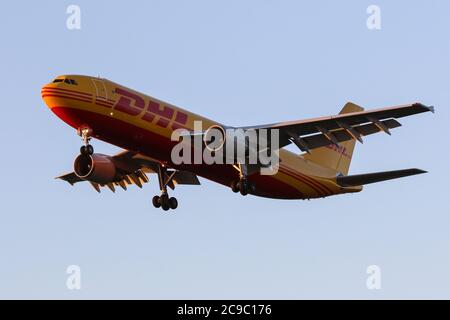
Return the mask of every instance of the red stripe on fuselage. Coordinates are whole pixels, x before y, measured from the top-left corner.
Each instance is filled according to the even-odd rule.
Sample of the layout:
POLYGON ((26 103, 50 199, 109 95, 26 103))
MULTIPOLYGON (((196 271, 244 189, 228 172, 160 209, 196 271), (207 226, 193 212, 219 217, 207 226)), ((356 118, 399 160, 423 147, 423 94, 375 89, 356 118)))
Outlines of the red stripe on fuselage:
POLYGON ((108 108, 112 108, 113 104, 109 104, 102 101, 97 100, 95 103, 98 105, 103 106, 108 108))
POLYGON ((57 97, 62 98, 75 100, 85 102, 93 102, 90 100, 84 99, 77 97, 73 97, 68 95, 54 94, 48 94, 44 93, 42 96, 42 98, 49 97, 57 97))
POLYGON ((287 174, 291 176, 305 184, 311 188, 320 196, 325 196, 326 194, 323 189, 322 189, 315 184, 309 180, 305 178, 305 176, 296 171, 285 166, 280 166, 280 171, 285 174, 287 174))
POLYGON ((78 94, 69 93, 56 91, 52 90, 44 90, 40 92, 42 93, 40 94, 44 95, 48 94, 61 95, 75 97, 83 99, 87 99, 87 100, 91 101, 89 97, 82 96, 78 94))
POLYGON ((115 100, 107 98, 100 96, 96 96, 96 99, 99 100, 104 101, 110 103, 115 103, 115 100))
POLYGON ((310 176, 308 176, 300 172, 297 173, 302 176, 306 179, 310 181, 314 184, 324 192, 324 195, 331 195, 333 192, 324 184, 315 179, 310 176))
POLYGON ((67 92, 82 95, 91 98, 92 96, 93 95, 85 92, 83 92, 74 90, 66 89, 55 87, 43 87, 42 90, 54 90, 62 92, 67 92))
POLYGON ((294 169, 290 168, 285 165, 281 165, 281 167, 291 171, 293 173, 298 175, 311 184, 315 186, 315 188, 319 189, 324 195, 329 195, 333 194, 332 190, 327 187, 327 186, 311 177, 312 176, 308 176, 294 169))

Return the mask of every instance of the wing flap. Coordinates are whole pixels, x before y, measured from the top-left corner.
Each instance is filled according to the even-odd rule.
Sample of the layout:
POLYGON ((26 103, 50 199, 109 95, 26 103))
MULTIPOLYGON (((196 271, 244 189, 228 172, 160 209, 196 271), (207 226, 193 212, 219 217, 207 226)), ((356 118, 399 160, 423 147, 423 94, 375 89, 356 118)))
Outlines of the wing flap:
MULTIPOLYGON (((326 135, 322 134, 317 134, 300 138, 303 142, 301 149, 305 151, 329 145, 335 143, 329 139, 326 135)), ((380 132, 379 127, 372 123, 366 123, 368 124, 359 125, 351 128, 356 131, 358 135, 365 136, 380 132)), ((333 136, 337 142, 342 142, 350 140, 355 138, 353 134, 347 129, 338 129, 330 132, 333 136)), ((380 122, 389 129, 395 128, 401 126, 399 122, 394 119, 389 119, 380 122)))

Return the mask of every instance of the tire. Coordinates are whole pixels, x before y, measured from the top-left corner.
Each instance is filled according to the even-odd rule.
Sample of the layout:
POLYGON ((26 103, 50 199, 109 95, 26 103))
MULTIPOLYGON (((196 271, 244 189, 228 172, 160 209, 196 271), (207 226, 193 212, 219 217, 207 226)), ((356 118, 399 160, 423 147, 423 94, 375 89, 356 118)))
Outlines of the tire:
POLYGON ((174 210, 178 207, 178 202, 176 198, 175 197, 171 197, 169 200, 170 207, 173 211, 174 210))
POLYGON ((238 183, 237 183, 233 181, 230 186, 232 191, 235 193, 238 193, 239 192, 239 188, 238 183))
POLYGON ((160 197, 156 195, 156 197, 155 195, 152 199, 152 203, 155 208, 160 208, 161 206, 160 197))
POLYGON ((242 196, 246 196, 248 193, 248 182, 245 180, 243 180, 239 182, 239 190, 242 196))
POLYGON ((86 148, 87 154, 92 155, 94 153, 94 149, 92 145, 87 145, 86 148))
POLYGON ((168 197, 167 194, 163 194, 160 198, 161 207, 164 211, 168 211, 170 208, 170 202, 168 197))

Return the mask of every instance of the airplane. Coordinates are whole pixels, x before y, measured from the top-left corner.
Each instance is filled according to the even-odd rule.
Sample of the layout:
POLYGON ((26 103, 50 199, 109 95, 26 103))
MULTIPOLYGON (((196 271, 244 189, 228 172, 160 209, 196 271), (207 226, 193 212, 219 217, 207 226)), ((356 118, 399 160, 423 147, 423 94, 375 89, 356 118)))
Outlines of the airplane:
POLYGON ((395 119, 425 112, 434 112, 434 107, 416 103, 365 111, 362 107, 350 102, 346 103, 339 114, 325 117, 238 128, 222 124, 113 82, 104 78, 79 75, 61 75, 42 87, 41 94, 45 103, 54 114, 77 131, 83 142, 79 154, 75 159, 72 172, 56 177, 72 184, 87 181, 99 192, 103 186, 114 192, 117 186, 126 190, 129 185, 141 186, 149 181, 147 174, 153 173, 157 174, 161 195, 155 195, 152 200, 153 206, 165 211, 179 207, 176 197, 169 197, 168 188, 173 190, 176 185, 200 185, 199 176, 231 188, 232 192, 276 199, 316 199, 341 194, 360 192, 368 184, 427 172, 416 168, 363 174, 349 175, 349 169, 356 142, 362 143, 365 136, 380 132, 391 134, 390 130, 402 125, 395 119), (223 133, 227 129, 240 129, 244 132, 252 130, 260 134, 265 131, 278 133, 278 142, 276 150, 269 150, 277 153, 279 159, 272 174, 261 174, 260 170, 264 165, 259 163, 251 164, 242 159, 231 163, 195 164, 183 163, 177 164, 172 161, 171 151, 178 142, 171 138, 175 130, 182 130, 193 137, 198 134, 205 135, 207 131, 195 132, 194 125, 199 120, 205 128, 219 128, 223 133), (90 142, 93 137, 114 145, 125 150, 113 156, 96 153, 90 142), (299 153, 288 151, 285 147, 292 144, 299 148, 299 153))

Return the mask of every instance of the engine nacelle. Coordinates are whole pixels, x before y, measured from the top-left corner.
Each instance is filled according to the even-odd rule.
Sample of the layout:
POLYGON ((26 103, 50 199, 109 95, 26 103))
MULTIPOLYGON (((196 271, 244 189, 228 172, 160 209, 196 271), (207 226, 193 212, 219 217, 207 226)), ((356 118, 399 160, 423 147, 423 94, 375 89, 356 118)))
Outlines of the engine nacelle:
POLYGON ((218 125, 212 125, 206 130, 204 135, 203 138, 203 142, 206 148, 210 151, 218 151, 224 148, 225 142, 227 138, 226 134, 227 134, 226 130, 222 127, 218 125))
POLYGON ((101 154, 95 154, 91 155, 80 155, 75 159, 74 164, 74 171, 77 176, 82 179, 93 182, 97 183, 102 184, 110 183, 116 179, 117 172, 116 167, 111 157, 101 154))
POLYGON ((228 163, 241 163, 247 159, 252 158, 255 162, 257 161, 260 138, 259 138, 256 130, 249 130, 229 128, 225 130, 221 125, 211 125, 205 132, 203 138, 203 143, 206 149, 212 152, 223 151, 224 160, 228 163))

